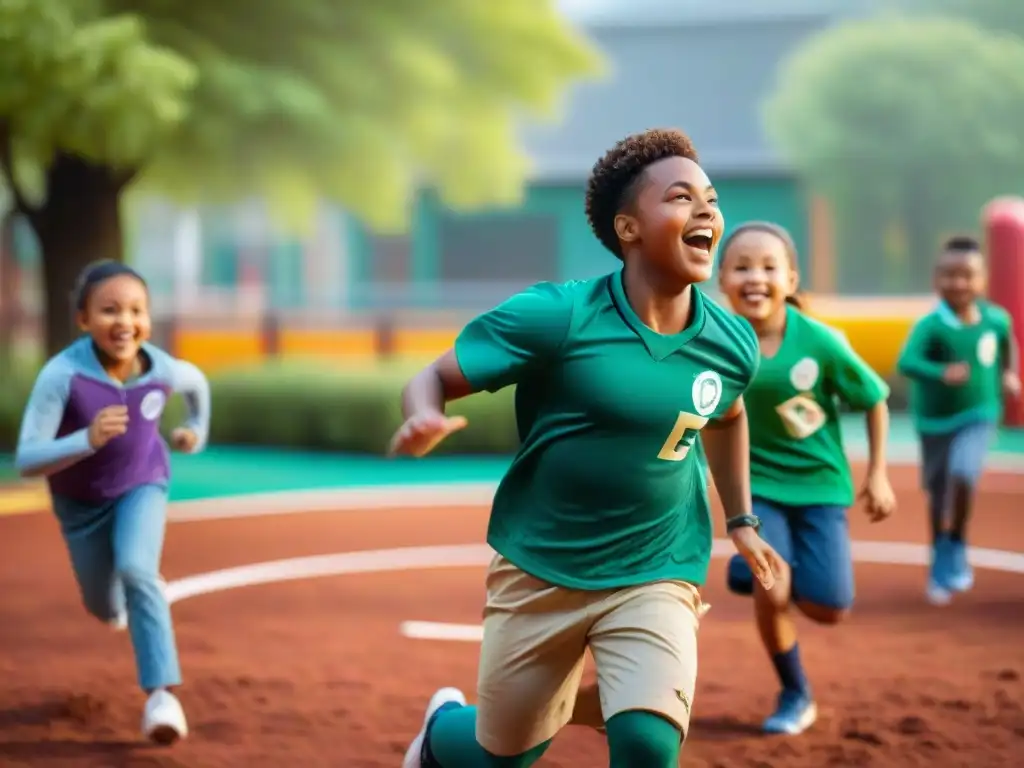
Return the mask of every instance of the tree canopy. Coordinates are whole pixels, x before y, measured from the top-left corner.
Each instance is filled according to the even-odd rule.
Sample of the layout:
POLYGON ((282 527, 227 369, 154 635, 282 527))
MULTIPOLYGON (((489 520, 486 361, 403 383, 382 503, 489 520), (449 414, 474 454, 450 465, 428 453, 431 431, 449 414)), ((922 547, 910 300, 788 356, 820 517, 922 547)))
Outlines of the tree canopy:
POLYGON ((97 257, 122 257, 122 228, 117 205, 129 183, 180 200, 227 201, 261 195, 292 224, 305 220, 317 199, 331 199, 378 230, 399 230, 406 224, 410 197, 419 186, 429 182, 448 205, 458 208, 517 202, 529 168, 515 136, 520 119, 554 117, 566 88, 574 79, 599 73, 599 54, 558 14, 553 0, 488 1, 472 0, 221 0, 215 2, 152 0, 0 0, 0 169, 41 242, 48 319, 60 329, 47 341, 51 352, 70 332, 64 297, 79 266, 97 257))
POLYGON ((884 9, 935 15, 939 14, 967 20, 991 31, 1014 34, 1024 38, 1024 4, 1010 0, 878 0, 884 9))
POLYGON ((45 168, 56 152, 65 152, 139 176, 142 183, 178 197, 228 200, 258 192, 294 212, 319 196, 332 198, 375 225, 402 225, 407 196, 424 177, 436 183, 446 202, 459 206, 515 200, 527 168, 513 136, 519 115, 552 115, 569 80, 595 72, 598 58, 582 37, 569 28, 548 0, 482 3, 475 0, 368 0, 339 3, 332 0, 227 0, 216 3, 170 3, 163 0, 0 0, 0 117, 12 137, 20 171, 29 179, 32 167, 45 168))
POLYGON ((976 226, 979 208, 994 195, 1019 190, 1024 172, 1024 42, 1011 35, 999 35, 955 18, 909 18, 887 16, 851 22, 821 32, 798 50, 781 69, 777 88, 765 107, 766 124, 777 145, 813 187, 832 201, 840 234, 841 271, 860 288, 879 290, 878 275, 855 274, 867 261, 852 259, 857 252, 893 250, 885 235, 897 224, 906 244, 902 266, 897 253, 891 263, 890 283, 911 283, 902 287, 925 287, 930 270, 923 269, 942 231, 976 226))

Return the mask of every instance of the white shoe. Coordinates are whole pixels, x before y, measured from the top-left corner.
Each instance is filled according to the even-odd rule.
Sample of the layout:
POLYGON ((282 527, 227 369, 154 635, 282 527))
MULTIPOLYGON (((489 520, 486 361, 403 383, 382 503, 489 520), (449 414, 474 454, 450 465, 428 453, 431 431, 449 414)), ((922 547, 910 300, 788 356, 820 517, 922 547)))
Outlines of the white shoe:
POLYGON ((145 738, 157 744, 164 746, 172 744, 180 739, 186 738, 188 734, 188 727, 185 715, 179 700, 167 690, 161 689, 151 694, 145 705, 142 722, 142 731, 145 738))
POLYGON ((928 603, 934 606, 944 606, 950 604, 952 597, 950 590, 935 582, 930 580, 926 589, 926 599, 928 603))
POLYGON ((424 743, 427 736, 427 728, 433 715, 445 704, 454 703, 465 706, 467 702, 465 696, 460 690, 450 687, 438 690, 429 701, 424 718, 422 728, 410 745, 403 760, 402 768, 421 768, 421 755, 424 743))

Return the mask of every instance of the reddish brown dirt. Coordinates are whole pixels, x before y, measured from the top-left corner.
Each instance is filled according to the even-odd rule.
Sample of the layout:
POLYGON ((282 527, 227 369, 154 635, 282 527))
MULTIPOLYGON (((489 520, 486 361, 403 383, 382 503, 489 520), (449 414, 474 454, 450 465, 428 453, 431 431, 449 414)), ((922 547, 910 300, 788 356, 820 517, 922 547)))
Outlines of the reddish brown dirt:
MULTIPOLYGON (((482 598, 482 569, 474 568, 336 577, 240 589, 186 600, 174 608, 187 685, 180 691, 194 731, 189 741, 166 751, 140 745, 137 733, 142 696, 135 688, 128 640, 89 620, 80 607, 57 529, 47 514, 0 519, 0 767, 221 768, 251 766, 394 768, 420 721, 425 698, 439 685, 474 686, 477 645, 403 640, 396 631, 402 619, 477 622, 482 598)), ((705 598, 715 606, 702 628, 702 661, 693 732, 681 764, 695 768, 866 766, 882 768, 1019 766, 1024 749, 1024 576, 980 570, 976 589, 944 610, 922 604, 923 569, 904 566, 858 565, 858 610, 842 629, 804 626, 802 648, 824 712, 817 726, 797 740, 760 738, 753 727, 765 715, 774 694, 773 680, 751 627, 749 601, 726 594, 722 584, 723 562, 716 559, 705 598)), ((375 510, 190 523, 170 526, 164 570, 168 578, 282 557, 410 545, 480 543, 486 522, 484 510, 375 510)), ((1024 552, 1023 484, 1005 476, 987 482, 972 533, 975 545, 1024 552)), ((900 472, 900 516, 879 527, 852 514, 857 539, 919 541, 925 530, 923 507, 908 472, 900 472)), ((561 735, 541 766, 591 768, 607 764, 601 736, 572 727, 561 735)))

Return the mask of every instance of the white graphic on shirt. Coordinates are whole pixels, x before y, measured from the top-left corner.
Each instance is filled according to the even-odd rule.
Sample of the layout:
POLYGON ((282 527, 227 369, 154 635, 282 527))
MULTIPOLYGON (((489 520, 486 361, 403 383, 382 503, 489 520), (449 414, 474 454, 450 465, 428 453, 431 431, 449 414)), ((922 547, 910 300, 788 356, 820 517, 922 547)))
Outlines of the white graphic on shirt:
POLYGON ((717 408, 722 398, 723 392, 722 380, 716 372, 708 370, 700 374, 695 378, 691 392, 696 413, 705 417, 710 416, 717 408))
POLYGON ((147 421, 154 421, 162 415, 166 402, 166 398, 163 392, 158 390, 153 390, 146 394, 143 398, 140 405, 140 413, 147 421))
POLYGON ((987 368, 991 367, 995 364, 998 351, 998 341, 995 333, 991 331, 986 331, 980 338, 977 345, 977 357, 979 362, 982 366, 987 368))
POLYGON ((776 406, 776 411, 779 415, 789 435, 798 440, 806 439, 820 430, 827 423, 827 416, 821 406, 810 396, 806 394, 800 394, 776 406))
POLYGON ((790 370, 790 381, 794 388, 802 392, 810 391, 817 384, 820 374, 820 367, 817 361, 810 357, 805 357, 798 361, 790 370))

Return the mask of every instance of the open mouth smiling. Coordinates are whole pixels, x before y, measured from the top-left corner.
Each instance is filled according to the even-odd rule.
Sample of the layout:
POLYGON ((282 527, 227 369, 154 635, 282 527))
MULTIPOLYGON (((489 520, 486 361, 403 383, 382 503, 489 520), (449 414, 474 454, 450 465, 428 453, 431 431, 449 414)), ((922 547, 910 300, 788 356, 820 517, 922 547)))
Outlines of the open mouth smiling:
POLYGON ((684 244, 690 247, 710 253, 713 242, 713 231, 707 227, 703 229, 697 229, 685 234, 682 239, 684 244))

